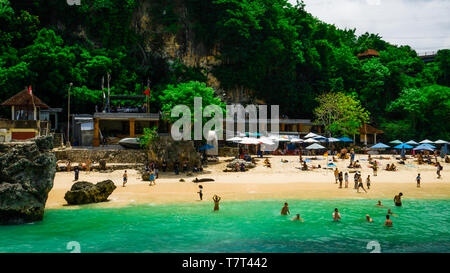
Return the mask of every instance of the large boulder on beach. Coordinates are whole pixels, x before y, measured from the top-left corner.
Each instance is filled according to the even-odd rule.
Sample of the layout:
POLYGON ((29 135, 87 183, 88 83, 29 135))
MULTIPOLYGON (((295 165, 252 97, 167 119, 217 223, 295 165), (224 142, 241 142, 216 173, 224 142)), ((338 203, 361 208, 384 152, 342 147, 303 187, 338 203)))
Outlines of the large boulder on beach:
POLYGON ((24 143, 14 143, 2 144, 0 148, 0 224, 4 225, 13 224, 20 224, 42 220, 43 218, 45 205, 47 200, 48 194, 52 188, 56 170, 56 159, 53 153, 49 151, 52 147, 53 142, 52 137, 46 137, 42 139, 38 139, 24 143))
POLYGON ((256 167, 256 165, 254 163, 240 159, 234 159, 234 160, 227 164, 227 168, 233 168, 236 164, 237 162, 239 165, 239 167, 241 163, 245 163, 244 164, 247 169, 256 167))
POLYGON ((103 202, 106 201, 109 196, 116 188, 112 180, 106 180, 105 181, 99 182, 95 184, 88 182, 83 181, 77 182, 71 187, 70 191, 66 192, 64 197, 68 204, 74 205, 103 202))

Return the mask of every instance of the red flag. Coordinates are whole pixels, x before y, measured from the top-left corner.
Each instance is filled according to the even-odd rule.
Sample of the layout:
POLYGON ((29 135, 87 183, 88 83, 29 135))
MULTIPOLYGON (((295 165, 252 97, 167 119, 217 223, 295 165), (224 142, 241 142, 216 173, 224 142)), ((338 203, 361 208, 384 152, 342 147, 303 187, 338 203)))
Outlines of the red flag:
POLYGON ((144 94, 150 97, 150 89, 148 88, 147 90, 143 92, 144 94))
POLYGON ((31 84, 28 88, 28 92, 31 96, 32 94, 32 89, 31 84))

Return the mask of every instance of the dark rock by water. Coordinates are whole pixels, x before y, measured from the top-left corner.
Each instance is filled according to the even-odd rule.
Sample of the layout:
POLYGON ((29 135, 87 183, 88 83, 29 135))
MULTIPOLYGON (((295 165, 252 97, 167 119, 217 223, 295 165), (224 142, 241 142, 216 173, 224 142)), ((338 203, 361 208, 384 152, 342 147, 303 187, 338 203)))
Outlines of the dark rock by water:
POLYGON ((0 150, 0 224, 21 224, 29 222, 39 221, 43 219, 44 210, 48 195, 53 186, 53 182, 56 170, 56 159, 53 153, 49 152, 53 144, 52 136, 38 139, 32 142, 11 145, 3 144, 0 150))
POLYGON ((112 180, 106 180, 95 184, 88 182, 83 181, 77 182, 71 187, 70 191, 66 192, 64 199, 71 205, 74 205, 103 202, 106 201, 109 196, 116 188, 112 180))

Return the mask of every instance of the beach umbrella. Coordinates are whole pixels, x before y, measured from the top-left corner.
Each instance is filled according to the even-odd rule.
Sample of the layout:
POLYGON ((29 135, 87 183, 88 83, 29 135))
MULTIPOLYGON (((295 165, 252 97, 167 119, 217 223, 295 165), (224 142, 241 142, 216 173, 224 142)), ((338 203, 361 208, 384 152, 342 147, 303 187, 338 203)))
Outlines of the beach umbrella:
POLYGON ((263 137, 259 138, 260 145, 261 144, 272 145, 276 144, 269 138, 265 137, 263 137))
POLYGON ((311 132, 307 134, 304 138, 311 138, 321 136, 311 132))
POLYGON ((237 142, 242 140, 242 138, 240 137, 237 137, 237 136, 226 140, 228 141, 237 142))
POLYGON ((329 139, 328 137, 328 142, 338 142, 343 141, 341 139, 330 137, 329 139))
POLYGON ((436 148, 435 146, 431 144, 426 143, 424 144, 420 144, 423 145, 427 146, 433 149, 437 149, 436 148))
POLYGON ((402 144, 403 142, 399 140, 395 140, 388 143, 395 144, 402 144))
POLYGON ((327 142, 327 138, 322 136, 316 136, 318 137, 314 137, 312 138, 321 142, 327 142))
POLYGON ((280 142, 288 142, 289 141, 289 137, 285 135, 281 135, 283 136, 279 136, 277 140, 280 142))
POLYGON ((342 140, 340 141, 347 142, 353 142, 353 140, 347 137, 342 137, 338 139, 342 140))
POLYGON ((209 144, 207 144, 199 148, 199 150, 208 150, 214 148, 214 146, 209 144))
POLYGON ((413 145, 418 145, 420 144, 414 141, 415 140, 411 140, 407 142, 406 143, 406 144, 413 145))
POLYGON ((426 139, 418 143, 423 144, 430 144, 435 143, 433 141, 426 139))
POLYGON ((304 142, 304 140, 297 138, 293 138, 295 139, 291 139, 290 142, 293 143, 300 143, 304 142))
POLYGON ((413 146, 403 143, 398 145, 392 148, 396 149, 409 149, 413 148, 413 146))
POLYGON ((260 141, 257 139, 255 138, 245 137, 238 143, 240 144, 249 145, 253 145, 260 144, 260 141))
POLYGON ((390 146, 384 144, 380 142, 381 143, 378 143, 375 145, 369 148, 372 149, 381 149, 390 148, 390 146))
POLYGON ((315 143, 307 147, 306 148, 306 149, 311 150, 326 149, 326 148, 319 144, 315 143))
POLYGON ((433 143, 437 144, 448 144, 448 142, 443 140, 438 140, 433 143))
POLYGON ((308 138, 308 139, 303 142, 306 143, 315 143, 319 142, 319 141, 313 138, 308 138))
POLYGON ((433 148, 429 147, 431 146, 425 145, 420 145, 418 146, 412 150, 422 150, 433 151, 433 148))

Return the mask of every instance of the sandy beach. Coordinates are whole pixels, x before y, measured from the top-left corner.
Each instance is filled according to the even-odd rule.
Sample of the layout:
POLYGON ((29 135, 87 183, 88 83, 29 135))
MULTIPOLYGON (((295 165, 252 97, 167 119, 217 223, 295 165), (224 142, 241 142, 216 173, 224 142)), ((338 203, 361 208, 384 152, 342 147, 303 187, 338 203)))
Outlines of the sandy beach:
MULTIPOLYGON (((450 177, 449 164, 443 163, 442 178, 437 180, 436 167, 429 165, 418 165, 411 159, 406 161, 406 165, 401 165, 391 156, 384 155, 390 159, 376 160, 381 163, 378 172, 378 176, 373 176, 373 172, 368 163, 366 155, 357 155, 356 159, 360 160, 362 177, 366 188, 366 177, 370 174, 372 184, 368 193, 362 192, 358 193, 353 188, 353 173, 349 173, 349 187, 340 189, 335 182, 333 169, 317 169, 306 171, 301 171, 298 156, 267 156, 272 164, 272 168, 264 167, 262 163, 263 159, 257 159, 257 167, 245 172, 223 172, 229 158, 220 158, 219 163, 209 165, 202 174, 195 176, 188 176, 182 173, 176 176, 173 172, 161 173, 154 186, 149 186, 149 182, 143 181, 136 170, 127 170, 129 179, 126 187, 122 187, 122 177, 123 171, 115 171, 110 173, 90 172, 81 171, 79 181, 87 181, 95 183, 103 180, 110 179, 116 184, 117 188, 110 196, 108 202, 95 204, 96 207, 114 207, 142 203, 164 204, 169 203, 200 202, 198 195, 198 185, 203 185, 204 191, 203 202, 211 202, 212 195, 216 194, 222 197, 222 202, 234 200, 287 199, 391 199, 399 192, 403 192, 405 200, 409 198, 418 199, 445 199, 450 198, 450 177), (195 183, 191 181, 196 177, 201 178, 214 178, 214 182, 195 183), (393 172, 383 170, 388 163, 396 163, 398 171, 393 172), (421 172, 422 181, 421 188, 417 188, 415 177, 421 172), (182 177, 186 182, 179 182, 182 177), (287 163, 280 162, 283 158, 287 163)), ((67 206, 63 196, 73 184, 73 173, 57 172, 54 181, 54 186, 49 195, 46 208, 79 208, 83 206, 67 206)), ((346 172, 353 170, 346 168, 350 160, 339 160, 335 163, 339 170, 346 172)), ((326 166, 325 158, 317 156, 323 160, 313 160, 307 164, 326 166)))

